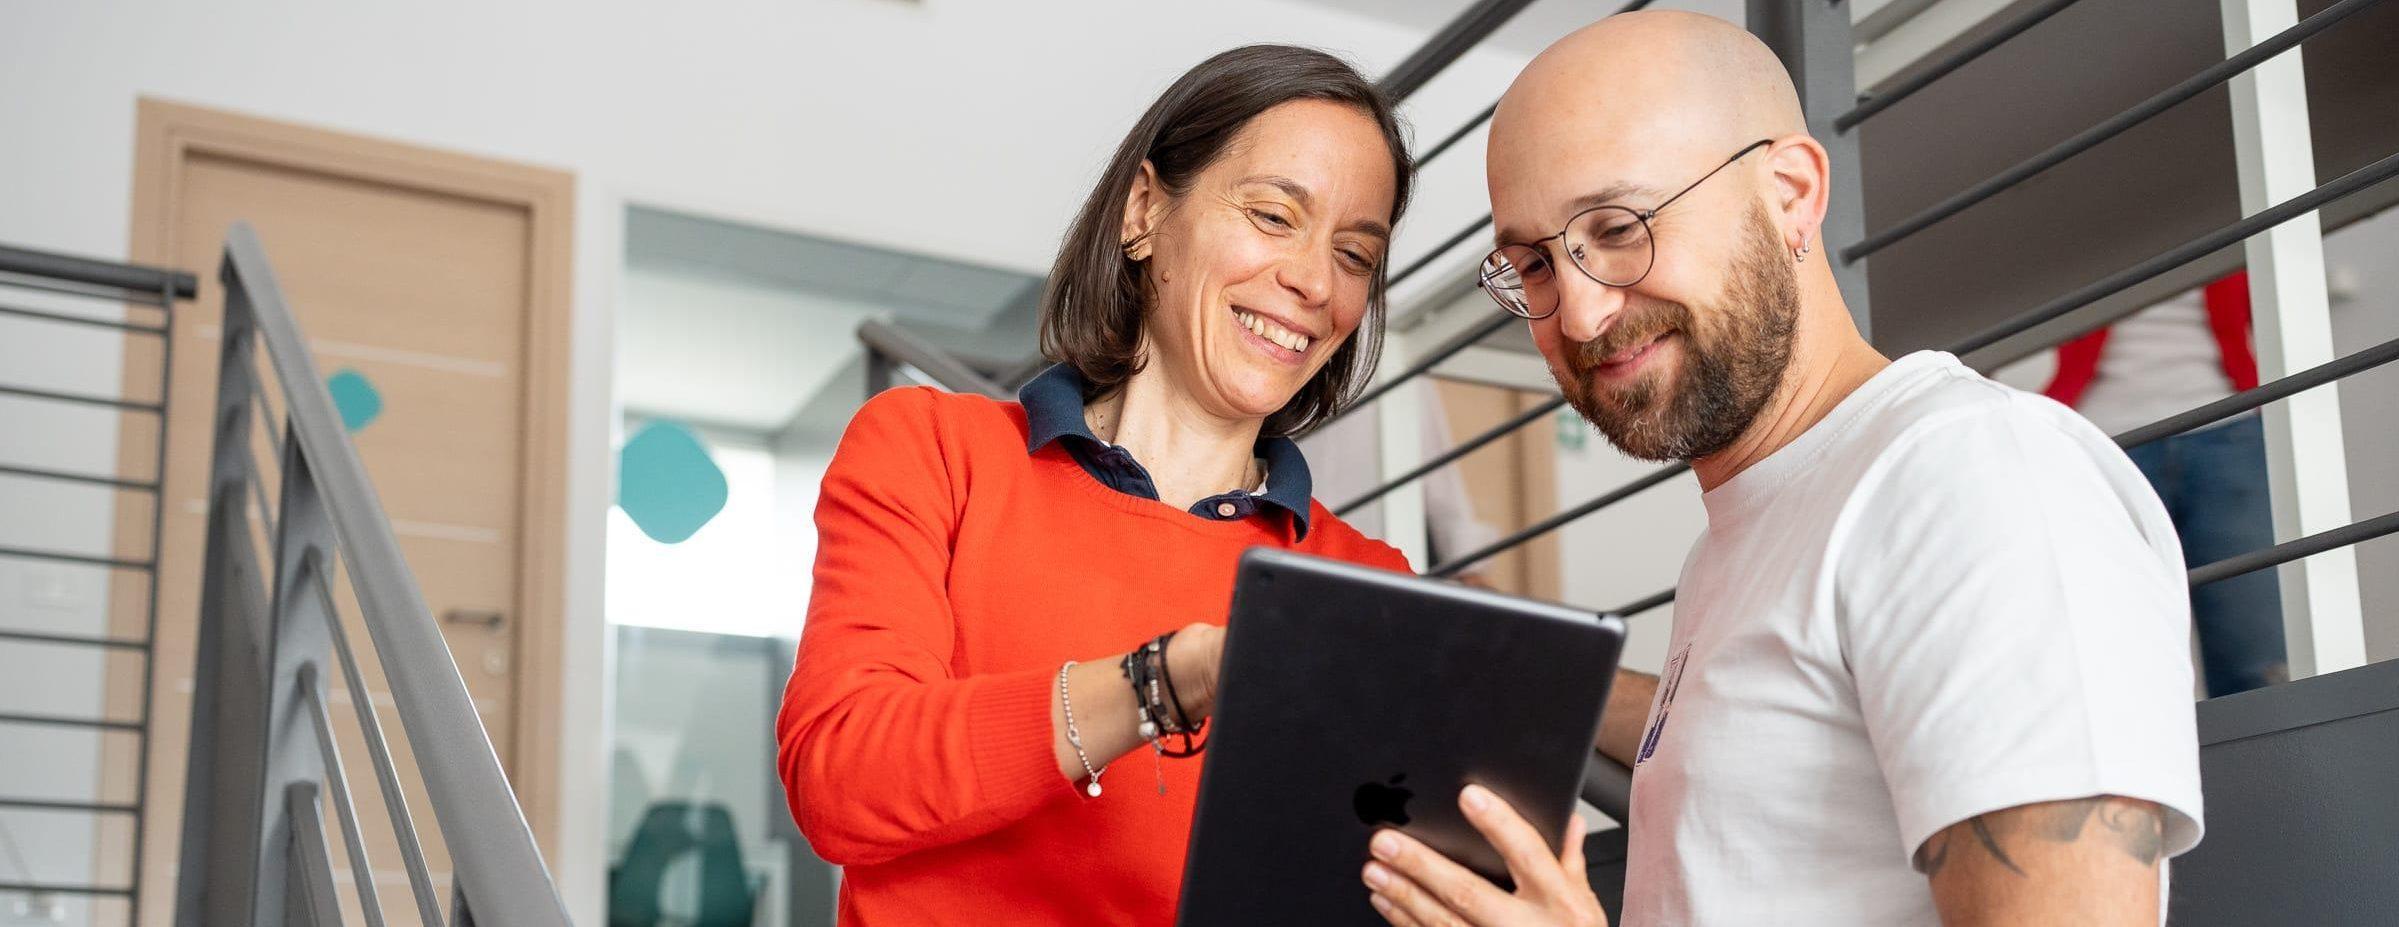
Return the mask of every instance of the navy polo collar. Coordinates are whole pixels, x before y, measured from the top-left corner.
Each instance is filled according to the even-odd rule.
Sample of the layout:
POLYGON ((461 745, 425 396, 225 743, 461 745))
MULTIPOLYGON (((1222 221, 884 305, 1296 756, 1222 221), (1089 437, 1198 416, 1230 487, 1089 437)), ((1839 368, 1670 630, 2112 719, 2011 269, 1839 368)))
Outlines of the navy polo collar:
MULTIPOLYGON (((1072 364, 1054 364, 1019 389, 1018 397, 1028 419, 1028 453, 1034 453, 1053 443, 1063 443, 1085 469, 1104 484, 1133 495, 1156 499, 1158 495, 1145 468, 1120 449, 1102 442, 1090 430, 1084 415, 1086 380, 1072 364)), ((1290 515, 1295 539, 1304 539, 1309 528, 1312 479, 1303 454, 1294 440, 1283 436, 1261 435, 1254 449, 1267 471, 1265 491, 1254 494, 1243 489, 1205 498, 1193 507, 1195 514, 1214 518, 1220 511, 1245 511, 1251 501, 1279 507, 1290 515)))

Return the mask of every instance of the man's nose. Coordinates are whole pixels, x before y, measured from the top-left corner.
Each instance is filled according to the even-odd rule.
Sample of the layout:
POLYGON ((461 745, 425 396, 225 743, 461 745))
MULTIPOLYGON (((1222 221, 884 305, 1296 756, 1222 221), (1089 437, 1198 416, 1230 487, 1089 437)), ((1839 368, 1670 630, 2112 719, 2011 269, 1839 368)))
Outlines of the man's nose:
POLYGON ((1596 339, 1623 308, 1628 298, 1624 289, 1601 284, 1576 269, 1567 268, 1558 275, 1558 313, 1561 335, 1575 343, 1584 343, 1596 339))

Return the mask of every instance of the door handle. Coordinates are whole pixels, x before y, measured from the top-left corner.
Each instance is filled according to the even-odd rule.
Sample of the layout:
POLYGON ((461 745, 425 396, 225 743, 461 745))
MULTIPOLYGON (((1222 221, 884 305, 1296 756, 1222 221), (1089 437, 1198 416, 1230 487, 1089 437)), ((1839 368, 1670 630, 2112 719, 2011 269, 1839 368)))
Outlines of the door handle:
POLYGON ((502 611, 495 609, 452 608, 443 613, 442 619, 445 623, 464 624, 478 624, 493 630, 501 628, 505 622, 505 616, 502 611))

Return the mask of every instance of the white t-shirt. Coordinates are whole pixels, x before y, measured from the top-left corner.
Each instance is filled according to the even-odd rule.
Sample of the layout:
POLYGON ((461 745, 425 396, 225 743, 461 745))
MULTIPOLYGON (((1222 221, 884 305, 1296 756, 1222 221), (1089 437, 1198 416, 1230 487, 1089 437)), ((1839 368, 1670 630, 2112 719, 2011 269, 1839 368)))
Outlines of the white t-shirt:
POLYGON ((1982 813, 2035 802, 2111 794, 2155 801, 2167 807, 2166 849, 2176 855, 2198 842, 2201 810, 2184 568, 2169 517, 2140 473, 2102 433, 2061 404, 1988 381, 1945 353, 1921 352, 1895 361, 1792 443, 1703 496, 1709 525, 1684 566, 1667 661, 1633 778, 1624 923, 1631 925, 1861 925, 1938 923, 1927 880, 1911 868, 1912 852, 1941 828, 1982 813))
POLYGON ((2191 290, 2112 323, 2094 376, 2076 404, 2079 411, 2109 435, 2125 432, 2229 396, 2234 392, 2218 344, 2210 328, 2202 290, 2191 290))

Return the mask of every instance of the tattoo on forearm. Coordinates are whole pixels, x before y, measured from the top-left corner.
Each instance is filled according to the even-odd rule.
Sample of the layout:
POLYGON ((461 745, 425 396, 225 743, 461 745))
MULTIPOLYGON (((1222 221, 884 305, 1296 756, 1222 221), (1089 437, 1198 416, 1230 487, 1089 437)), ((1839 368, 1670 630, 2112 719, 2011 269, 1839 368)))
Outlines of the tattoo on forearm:
MULTIPOLYGON (((1974 839, 1972 843, 2018 877, 2027 875, 2004 849, 2003 844, 2028 838, 2068 844, 2083 839, 2093 818, 2099 822, 2094 836, 2107 840, 2144 866, 2154 866, 2163 855, 2163 810, 2151 803, 2104 796, 2091 798, 2036 804, 1980 815, 1963 822, 1974 839)), ((1915 853, 1912 861, 1916 869, 1929 877, 1939 872, 1950 859, 1955 826, 1932 835, 1915 853)))

